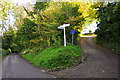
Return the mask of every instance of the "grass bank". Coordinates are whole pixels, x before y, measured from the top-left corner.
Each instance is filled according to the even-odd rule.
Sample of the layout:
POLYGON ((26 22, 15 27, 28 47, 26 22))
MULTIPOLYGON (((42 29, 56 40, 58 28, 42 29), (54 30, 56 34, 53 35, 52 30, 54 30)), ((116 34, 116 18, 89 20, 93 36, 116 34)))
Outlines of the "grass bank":
MULTIPOLYGON (((41 52, 35 53, 35 51, 31 52, 33 53, 30 52, 24 55, 22 55, 22 57, 28 60, 28 61, 36 66, 38 66, 45 69, 62 69, 70 67, 75 65, 80 62, 83 52, 83 51, 79 46, 73 45, 75 46, 69 46, 57 48, 51 47, 46 49, 41 52)), ((23 52, 20 54, 23 54, 24 50, 23 52)))

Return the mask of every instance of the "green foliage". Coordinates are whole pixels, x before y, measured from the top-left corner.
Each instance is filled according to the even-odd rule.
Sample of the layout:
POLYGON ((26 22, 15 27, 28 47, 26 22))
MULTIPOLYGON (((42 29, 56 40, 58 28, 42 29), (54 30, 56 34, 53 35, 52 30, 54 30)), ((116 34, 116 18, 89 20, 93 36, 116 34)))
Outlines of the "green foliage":
POLYGON ((33 39, 38 36, 37 35, 33 34, 35 30, 34 30, 35 27, 38 26, 33 22, 27 18, 23 20, 24 24, 22 25, 22 27, 19 28, 19 30, 17 32, 15 37, 15 39, 14 39, 15 43, 14 46, 16 47, 16 50, 15 51, 17 50, 17 51, 20 51, 21 49, 28 48, 29 46, 31 46, 30 40, 33 39), (18 49, 18 50, 17 49, 18 49))
POLYGON ((27 59, 30 63, 34 63, 34 59, 36 55, 37 57, 37 55, 33 53, 29 53, 24 56, 23 54, 23 58, 27 59))
POLYGON ((3 34, 2 41, 2 48, 6 50, 10 49, 11 50, 12 49, 12 45, 14 36, 14 32, 12 28, 13 27, 9 27, 8 31, 3 34))
POLYGON ((7 12, 8 10, 12 10, 13 6, 11 2, 10 1, 12 0, 0 0, 0 21, 4 21, 7 16, 7 12))
POLYGON ((0 48, 0 58, 1 58, 9 54, 9 51, 4 49, 0 48))
POLYGON ((105 47, 106 48, 110 49, 111 50, 116 53, 120 53, 120 45, 119 45, 120 43, 119 38, 120 32, 117 30, 120 30, 120 29, 119 25, 120 26, 119 22, 120 24, 120 14, 119 16, 120 10, 120 2, 114 2, 112 3, 108 3, 106 6, 102 5, 99 7, 98 14, 99 14, 98 18, 100 19, 100 23, 98 25, 99 28, 96 32, 98 36, 97 39, 98 44, 99 44, 105 47))
MULTIPOLYGON (((36 2, 36 3, 33 8, 30 4, 28 9, 22 6, 16 7, 14 11, 15 13, 16 18, 15 27, 16 25, 18 29, 16 33, 14 35, 14 32, 5 32, 5 34, 3 37, 4 41, 3 48, 10 49, 13 51, 18 52, 19 52, 24 49, 30 49, 39 48, 40 52, 41 51, 51 46, 60 47, 62 44, 63 46, 63 30, 59 30, 57 27, 64 24, 64 23, 68 23, 71 25, 66 28, 67 43, 71 43, 72 34, 71 36, 70 31, 71 30, 76 30, 76 34, 74 34, 74 42, 76 42, 77 37, 79 33, 78 30, 80 31, 85 20, 86 19, 86 12, 85 10, 83 14, 83 10, 84 9, 80 7, 82 7, 80 3, 80 5, 69 2, 36 2), (85 16, 85 17, 79 17, 81 16, 85 16), (80 11, 81 9, 82 11, 80 11), (18 10, 20 11, 17 11, 18 10)), ((85 9, 90 10, 93 12, 90 6, 92 5, 87 3, 83 5, 85 5, 85 9), (88 9, 89 8, 91 9, 88 9)), ((87 16, 87 18, 89 17, 91 16, 87 16)))
MULTIPOLYGON (((79 12, 78 13, 79 6, 74 4, 72 4, 68 2, 61 2, 63 3, 55 2, 46 3, 40 2, 38 2, 35 4, 34 11, 29 12, 29 10, 28 10, 24 8, 24 9, 28 15, 29 16, 23 19, 22 20, 22 25, 20 24, 21 27, 19 27, 15 37, 15 43, 13 44, 18 50, 16 51, 19 51, 25 48, 25 49, 29 48, 33 49, 32 48, 36 47, 36 46, 41 48, 41 51, 47 48, 48 47, 57 45, 56 46, 56 47, 61 46, 63 41, 63 30, 58 30, 58 28, 56 28, 64 23, 68 23, 72 25, 67 28, 66 29, 67 41, 71 43, 71 36, 70 31, 75 25, 79 25, 79 22, 83 21, 85 19, 78 17, 82 14, 79 12)), ((78 34, 77 32, 74 36, 75 41, 78 35, 78 34)))
POLYGON ((13 13, 14 6, 11 1, 12 0, 0 0, 0 35, 9 28, 6 27, 7 20, 9 19, 8 14, 9 16, 12 11, 13 13))
POLYGON ((48 4, 47 2, 36 2, 34 9, 36 10, 40 10, 39 11, 43 9, 45 9, 48 4))
POLYGON ((56 48, 54 47, 48 48, 42 51, 42 53, 38 52, 40 53, 37 55, 34 54, 36 53, 31 54, 33 53, 29 53, 25 55, 22 55, 22 56, 31 62, 35 65, 39 66, 46 69, 57 69, 70 67, 74 65, 79 62, 80 62, 81 56, 83 53, 82 49, 78 46, 66 46, 68 47, 64 47, 56 48))
MULTIPOLYGON (((78 16, 82 15, 79 11, 78 13, 79 6, 68 2, 64 2, 60 3, 58 2, 56 3, 50 3, 50 6, 47 11, 46 9, 45 12, 44 11, 46 17, 47 17, 49 21, 53 22, 54 20, 54 24, 55 23, 59 25, 55 25, 55 30, 61 32, 57 34, 61 37, 62 41, 63 39, 63 30, 56 30, 57 28, 57 26, 59 26, 65 23, 69 23, 71 25, 67 27, 66 30, 67 41, 70 42, 71 42, 71 36, 73 35, 70 34, 70 30, 73 30, 74 28, 74 26, 80 25, 78 24, 80 23, 85 20, 83 19, 85 18, 81 18, 78 16), (52 12, 49 14, 48 11, 52 12)), ((76 33, 74 36, 75 41, 76 41, 78 34, 79 33, 76 33)), ((77 32, 77 28, 75 28, 76 32, 77 32)), ((52 29, 54 29, 53 27, 52 29)))

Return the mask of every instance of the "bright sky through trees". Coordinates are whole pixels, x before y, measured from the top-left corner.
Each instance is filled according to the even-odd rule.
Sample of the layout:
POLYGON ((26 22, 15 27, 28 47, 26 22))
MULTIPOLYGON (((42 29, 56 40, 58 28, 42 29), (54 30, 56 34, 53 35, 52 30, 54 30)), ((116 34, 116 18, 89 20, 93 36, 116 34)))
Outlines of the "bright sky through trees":
MULTIPOLYGON (((3 21, 6 23, 4 24, 6 29, 8 29, 7 25, 8 26, 12 26, 15 30, 17 28, 15 27, 14 26, 15 18, 14 17, 14 13, 9 10, 5 13, 7 13, 7 15, 5 19, 7 20, 3 21)), ((5 1, 1 0, 4 2, 14 3, 16 7, 17 6, 21 6, 20 5, 26 6, 27 3, 34 4, 37 2, 34 0, 10 0, 6 1, 6 0, 5 1)), ((2 35, 2 33, 6 30, 2 29, 2 28, 1 26, 0 31, 0 35, 2 35)), ((0 24, 2 24, 2 21, 0 21, 0 24)), ((0 8, 1 11, 3 9, 1 8, 0 8)), ((12 3, 11 5, 13 5, 12 3)))
POLYGON ((31 4, 35 4, 37 2, 34 0, 12 0, 13 2, 14 3, 20 5, 24 5, 29 2, 31 4))
POLYGON ((88 26, 88 25, 85 26, 83 30, 83 31, 80 32, 84 34, 85 33, 89 33, 90 30, 93 34, 97 28, 97 25, 95 20, 93 23, 88 26))

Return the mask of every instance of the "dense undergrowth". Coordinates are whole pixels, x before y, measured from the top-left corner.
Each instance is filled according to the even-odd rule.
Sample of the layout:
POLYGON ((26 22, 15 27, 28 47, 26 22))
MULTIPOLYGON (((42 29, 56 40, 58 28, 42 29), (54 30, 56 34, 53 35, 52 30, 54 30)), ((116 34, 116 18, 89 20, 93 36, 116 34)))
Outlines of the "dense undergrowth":
POLYGON ((42 68, 47 69, 61 69, 70 67, 80 62, 83 52, 81 48, 78 46, 65 46, 67 47, 62 46, 64 47, 54 48, 56 47, 51 47, 46 49, 41 52, 36 53, 35 51, 27 53, 28 54, 24 54, 24 50, 22 53, 21 51, 21 56, 27 60, 31 63, 42 68))
POLYGON ((119 29, 120 31, 120 23, 119 25, 120 21, 120 14, 119 16, 120 10, 120 2, 112 2, 114 3, 109 3, 105 6, 97 7, 99 8, 98 15, 99 13, 98 18, 100 19, 100 23, 98 25, 99 28, 96 30, 97 38, 96 37, 97 44, 98 44, 104 48, 111 50, 112 52, 120 55, 120 42, 119 37, 120 33, 119 29))
POLYGON ((9 53, 9 51, 7 50, 3 50, 5 49, 0 48, 0 58, 7 56, 9 53))
POLYGON ((107 42, 103 40, 99 41, 100 40, 96 40, 96 43, 102 47, 112 52, 113 53, 120 55, 119 52, 120 54, 120 48, 119 50, 120 46, 116 43, 111 42, 107 42))

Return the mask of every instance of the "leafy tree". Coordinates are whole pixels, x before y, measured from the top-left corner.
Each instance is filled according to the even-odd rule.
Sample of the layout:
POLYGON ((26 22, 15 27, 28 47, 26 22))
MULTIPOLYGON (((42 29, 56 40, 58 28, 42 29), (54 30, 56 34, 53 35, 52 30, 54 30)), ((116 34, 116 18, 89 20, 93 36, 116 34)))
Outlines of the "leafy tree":
MULTIPOLYGON (((17 16, 16 17, 16 26, 19 26, 16 35, 15 39, 16 43, 17 46, 21 48, 20 49, 32 48, 37 47, 41 49, 42 50, 48 47, 53 46, 53 45, 57 47, 56 45, 60 44, 59 47, 62 43, 63 37, 63 30, 59 30, 57 27, 64 24, 65 23, 69 23, 70 25, 70 26, 66 28, 67 42, 70 43, 71 43, 72 34, 71 36, 70 31, 71 30, 73 29, 76 30, 76 34, 74 35, 74 39, 76 40, 79 33, 82 29, 83 25, 87 19, 85 19, 89 17, 87 16, 83 16, 86 14, 83 12, 78 10, 83 9, 83 8, 79 7, 82 5, 80 4, 75 4, 68 2, 47 2, 45 3, 41 2, 37 2, 33 8, 33 10, 31 11, 23 6, 24 7, 17 7, 23 10, 23 13, 17 13, 16 11, 17 16), (25 17, 24 15, 25 12, 25 17), (20 14, 20 18, 19 16, 20 14), (18 15, 18 19, 17 17, 18 15)), ((91 3, 90 6, 88 8, 92 7, 91 6, 91 3)), ((91 11, 94 9, 90 9, 91 11)), ((84 4, 87 5, 89 4, 84 4)))
POLYGON ((47 2, 36 2, 36 3, 34 8, 36 12, 36 10, 39 11, 43 9, 45 9, 48 4, 47 2))
POLYGON ((12 49, 12 45, 14 36, 14 31, 12 27, 10 25, 8 31, 3 34, 2 41, 2 48, 6 50, 9 50, 11 53, 12 49))
POLYGON ((11 2, 11 0, 0 0, 0 30, 1 28, 0 34, 4 33, 3 32, 3 31, 7 31, 7 28, 5 26, 6 23, 5 22, 7 19, 8 14, 9 16, 9 12, 12 12, 14 7, 14 6, 11 2))

